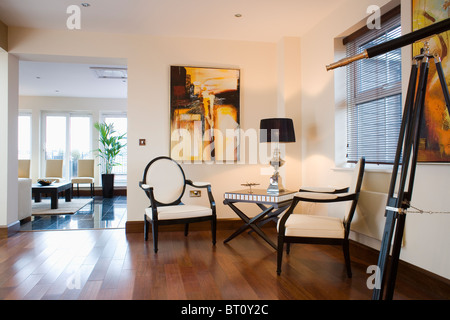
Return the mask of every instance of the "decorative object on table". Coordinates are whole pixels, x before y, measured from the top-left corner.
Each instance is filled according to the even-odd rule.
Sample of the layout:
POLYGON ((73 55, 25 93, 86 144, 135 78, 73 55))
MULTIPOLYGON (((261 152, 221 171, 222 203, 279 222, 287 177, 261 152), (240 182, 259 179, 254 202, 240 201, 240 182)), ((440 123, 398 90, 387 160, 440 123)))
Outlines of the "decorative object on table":
MULTIPOLYGON (((450 162, 450 116, 446 109, 446 104, 442 96, 442 89, 438 77, 437 69, 434 64, 430 64, 428 74, 428 78, 430 83, 427 89, 427 97, 424 104, 424 120, 420 132, 420 141, 418 151, 418 162, 435 162, 446 163, 450 162)), ((441 0, 436 1, 422 0, 412 0, 412 31, 419 30, 443 20, 448 19, 450 11, 449 2, 441 0)), ((420 54, 426 43, 428 43, 431 53, 436 54, 443 59, 441 63, 443 70, 447 70, 449 66, 448 57, 448 49, 450 46, 450 31, 446 31, 432 36, 425 41, 417 41, 412 44, 413 51, 411 56, 415 57, 420 54)), ((449 82, 447 79, 447 85, 450 90, 449 82)))
POLYGON ((38 179, 37 181, 40 185, 45 186, 51 185, 53 182, 53 180, 47 179, 38 179))
POLYGON ((295 142, 295 133, 292 119, 286 118, 270 118, 266 119, 262 119, 260 123, 260 142, 276 143, 270 164, 274 167, 274 173, 270 179, 270 184, 267 190, 268 193, 277 194, 285 189, 282 184, 281 176, 279 174, 279 169, 285 162, 280 155, 279 143, 286 143, 295 142))
POLYGON ((104 173, 102 173, 102 187, 103 197, 108 198, 113 197, 114 189, 114 175, 112 172, 114 166, 120 165, 120 163, 116 162, 116 158, 123 150, 126 145, 122 140, 126 140, 126 133, 118 135, 114 129, 113 124, 95 122, 94 127, 99 131, 99 142, 101 147, 97 149, 98 155, 96 155, 104 161, 100 164, 104 169, 104 173))
POLYGON ((170 93, 170 128, 171 140, 170 155, 174 160, 187 162, 196 161, 239 161, 239 132, 240 114, 240 69, 232 69, 213 68, 178 66, 171 66, 170 93))
POLYGON ((240 185, 249 187, 249 192, 250 194, 254 193, 252 191, 252 186, 256 186, 260 184, 256 183, 250 183, 246 182, 248 183, 242 184, 240 185))

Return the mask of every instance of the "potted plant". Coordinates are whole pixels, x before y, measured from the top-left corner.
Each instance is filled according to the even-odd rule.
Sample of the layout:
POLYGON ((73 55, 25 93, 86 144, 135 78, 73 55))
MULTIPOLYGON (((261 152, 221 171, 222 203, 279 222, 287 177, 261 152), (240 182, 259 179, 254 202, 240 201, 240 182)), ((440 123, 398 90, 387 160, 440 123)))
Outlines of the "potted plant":
POLYGON ((112 172, 113 167, 122 164, 116 162, 116 158, 127 144, 122 142, 125 138, 126 133, 118 135, 114 129, 113 124, 108 124, 104 122, 101 123, 97 122, 93 125, 99 131, 99 142, 101 146, 96 150, 99 158, 103 159, 104 169, 104 173, 102 173, 102 185, 103 197, 108 198, 113 197, 114 187, 114 175, 112 172))

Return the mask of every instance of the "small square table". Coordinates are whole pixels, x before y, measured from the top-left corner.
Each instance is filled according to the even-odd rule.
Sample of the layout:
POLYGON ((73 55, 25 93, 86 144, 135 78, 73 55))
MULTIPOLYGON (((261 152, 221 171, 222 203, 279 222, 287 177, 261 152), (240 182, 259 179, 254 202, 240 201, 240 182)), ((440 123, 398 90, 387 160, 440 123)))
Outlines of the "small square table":
POLYGON ((65 191, 65 201, 70 202, 72 198, 72 186, 71 182, 66 182, 68 183, 63 182, 59 183, 54 182, 52 184, 44 186, 40 184, 32 184, 32 193, 34 196, 36 202, 41 202, 41 193, 47 193, 51 195, 51 209, 58 209, 58 194, 63 191, 65 191))
POLYGON ((250 228, 270 245, 275 249, 277 249, 277 247, 267 236, 261 229, 260 226, 272 220, 276 221, 278 216, 286 210, 291 205, 293 198, 297 191, 292 191, 286 190, 277 194, 273 194, 267 193, 267 190, 259 189, 252 189, 252 191, 246 190, 227 192, 224 195, 224 204, 229 206, 244 222, 244 224, 223 242, 226 243, 246 230, 250 228), (239 202, 246 203, 254 203, 263 211, 252 218, 249 218, 246 214, 236 207, 235 203, 239 202))

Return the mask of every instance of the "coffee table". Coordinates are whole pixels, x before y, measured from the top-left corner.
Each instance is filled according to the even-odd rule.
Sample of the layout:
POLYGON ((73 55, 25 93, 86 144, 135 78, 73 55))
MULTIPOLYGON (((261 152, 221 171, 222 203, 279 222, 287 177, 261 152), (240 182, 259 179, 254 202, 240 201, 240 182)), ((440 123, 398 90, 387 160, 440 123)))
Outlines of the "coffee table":
POLYGON ((50 194, 51 198, 51 209, 58 209, 58 194, 63 191, 65 191, 65 201, 70 202, 72 198, 72 186, 71 182, 65 182, 55 183, 55 182, 50 185, 45 186, 38 184, 32 184, 32 193, 34 196, 35 202, 41 202, 41 195, 42 193, 46 194, 50 194))
POLYGON ((226 239, 223 241, 226 243, 245 231, 250 228, 270 245, 275 249, 277 249, 275 243, 270 240, 260 227, 269 221, 277 221, 278 216, 288 209, 292 202, 296 191, 289 191, 287 190, 275 195, 267 193, 267 190, 255 189, 251 193, 247 190, 243 190, 227 192, 224 195, 224 204, 230 207, 244 223, 241 227, 226 239), (244 212, 237 208, 235 204, 240 202, 241 203, 254 203, 263 211, 252 218, 247 216, 244 212))

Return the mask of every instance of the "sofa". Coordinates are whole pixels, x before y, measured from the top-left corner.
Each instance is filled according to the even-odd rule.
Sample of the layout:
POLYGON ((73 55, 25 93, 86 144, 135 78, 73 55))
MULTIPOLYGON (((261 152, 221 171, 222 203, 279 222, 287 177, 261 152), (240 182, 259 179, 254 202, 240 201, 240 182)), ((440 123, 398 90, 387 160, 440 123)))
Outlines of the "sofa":
POLYGON ((31 217, 32 211, 32 179, 28 178, 18 178, 18 221, 26 218, 31 217))

